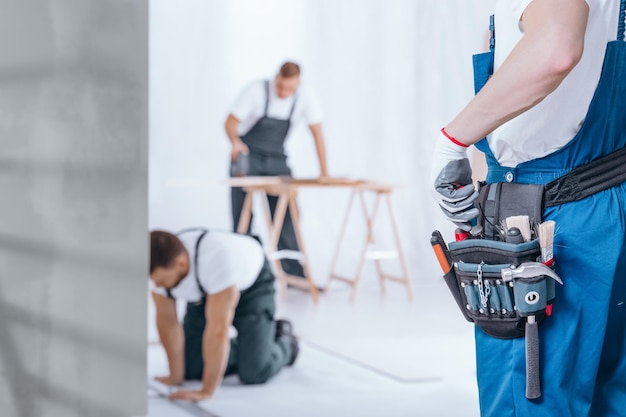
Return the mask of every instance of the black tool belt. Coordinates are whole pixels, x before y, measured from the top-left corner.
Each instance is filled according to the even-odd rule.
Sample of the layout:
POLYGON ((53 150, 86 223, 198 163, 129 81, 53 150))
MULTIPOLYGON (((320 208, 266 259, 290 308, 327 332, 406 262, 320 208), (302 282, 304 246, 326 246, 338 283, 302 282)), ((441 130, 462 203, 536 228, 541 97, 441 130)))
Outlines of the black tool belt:
POLYGON ((626 147, 598 159, 576 168, 569 173, 550 182, 545 185, 545 196, 544 207, 550 207, 581 200, 599 192, 609 189, 626 181, 626 147))
POLYGON ((500 238, 493 226, 498 224, 499 219, 503 218, 502 213, 516 213, 529 215, 531 224, 536 224, 540 222, 544 208, 556 206, 581 200, 602 191, 609 189, 626 181, 626 148, 622 148, 610 154, 578 167, 566 174, 546 184, 494 183, 487 187, 484 182, 480 184, 480 195, 476 204, 481 212, 480 223, 483 228, 484 237, 488 239, 505 240, 500 238))

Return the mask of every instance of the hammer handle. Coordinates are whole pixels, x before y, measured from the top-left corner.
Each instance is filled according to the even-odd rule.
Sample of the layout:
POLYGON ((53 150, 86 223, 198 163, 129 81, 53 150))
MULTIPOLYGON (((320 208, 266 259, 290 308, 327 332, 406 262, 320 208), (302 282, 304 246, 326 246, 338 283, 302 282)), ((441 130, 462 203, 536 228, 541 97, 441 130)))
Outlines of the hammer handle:
POLYGON ((531 399, 536 399, 541 397, 541 391, 539 365, 539 354, 538 331, 538 326, 535 319, 535 316, 529 316, 526 323, 525 328, 526 367, 526 398, 531 399))

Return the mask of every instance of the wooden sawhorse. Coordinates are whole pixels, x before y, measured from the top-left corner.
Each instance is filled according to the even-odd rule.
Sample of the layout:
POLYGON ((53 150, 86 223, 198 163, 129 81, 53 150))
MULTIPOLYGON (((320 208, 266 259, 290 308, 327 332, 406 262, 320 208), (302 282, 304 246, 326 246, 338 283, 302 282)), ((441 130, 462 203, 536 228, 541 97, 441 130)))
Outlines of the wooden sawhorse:
POLYGON ((385 294, 385 281, 392 281, 401 283, 405 285, 409 301, 414 300, 405 257, 402 249, 395 217, 393 211, 390 197, 393 191, 393 187, 372 182, 365 182, 353 187, 345 215, 339 239, 332 264, 330 276, 326 287, 327 291, 333 279, 352 285, 351 302, 354 302, 359 284, 361 280, 366 260, 373 260, 378 274, 381 292, 385 294), (357 198, 361 204, 367 227, 367 236, 358 262, 356 275, 352 278, 347 278, 337 274, 336 269, 345 235, 348 221, 354 204, 357 198), (395 249, 384 251, 374 251, 369 248, 375 243, 374 228, 381 203, 384 199, 390 220, 395 245, 395 249), (398 259, 402 273, 400 277, 387 274, 382 270, 382 259, 398 259), (374 193, 374 203, 371 213, 368 208, 365 196, 366 193, 374 193))

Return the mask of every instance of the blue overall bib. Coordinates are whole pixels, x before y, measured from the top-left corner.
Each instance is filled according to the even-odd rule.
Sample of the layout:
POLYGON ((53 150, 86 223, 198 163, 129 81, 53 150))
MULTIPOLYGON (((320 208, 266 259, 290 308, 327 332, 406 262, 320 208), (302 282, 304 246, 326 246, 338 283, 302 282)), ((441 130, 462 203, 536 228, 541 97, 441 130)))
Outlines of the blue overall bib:
MULTIPOLYGON (((564 282, 563 286, 557 285, 553 313, 539 327, 542 397, 532 401, 525 398, 525 338, 505 340, 490 337, 476 326, 477 375, 482 416, 505 417, 531 416, 536 417, 626 417, 626 183, 622 184, 579 201, 544 209, 544 220, 554 220, 556 224, 554 255, 557 272, 564 282)), ((476 146, 486 154, 488 165, 487 183, 510 182, 543 184, 567 173, 575 168, 626 146, 626 47, 622 22, 618 31, 618 40, 608 43, 600 80, 581 129, 565 147, 545 157, 525 162, 514 168, 499 166, 485 139, 476 146)), ((478 90, 486 81, 493 64, 493 51, 475 57, 475 83, 478 90)), ((625 1, 622 1, 621 21, 623 22, 625 1)))
MULTIPOLYGON (((246 134, 242 135, 241 140, 249 147, 249 176, 291 176, 291 171, 287 164, 287 158, 285 154, 284 145, 290 126, 296 103, 295 99, 287 119, 277 119, 268 116, 270 89, 270 81, 265 81, 266 97, 264 114, 246 134)), ((287 250, 300 251, 290 213, 287 209, 277 247, 281 250, 287 250)), ((233 221, 233 231, 237 231, 242 208, 247 194, 242 188, 234 187, 231 190, 231 205, 233 221)), ((295 259, 281 259, 282 268, 285 273, 295 276, 304 277, 303 266, 295 259)), ((279 197, 267 195, 267 199, 273 219, 279 197)), ((250 233, 250 226, 247 232, 250 233)))

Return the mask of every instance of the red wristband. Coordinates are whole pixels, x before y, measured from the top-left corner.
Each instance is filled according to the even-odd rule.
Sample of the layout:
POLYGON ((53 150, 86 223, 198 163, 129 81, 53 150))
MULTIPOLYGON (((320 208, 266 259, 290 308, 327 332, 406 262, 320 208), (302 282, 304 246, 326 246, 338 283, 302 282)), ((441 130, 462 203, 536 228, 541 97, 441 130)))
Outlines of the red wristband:
POLYGON ((457 145, 466 148, 470 147, 469 146, 459 141, 453 137, 448 134, 445 130, 445 127, 441 129, 441 133, 452 142, 457 145))

